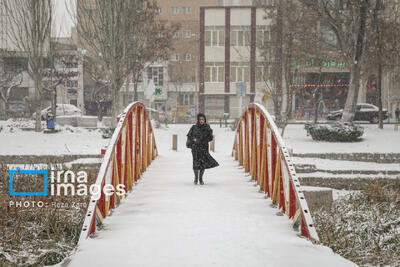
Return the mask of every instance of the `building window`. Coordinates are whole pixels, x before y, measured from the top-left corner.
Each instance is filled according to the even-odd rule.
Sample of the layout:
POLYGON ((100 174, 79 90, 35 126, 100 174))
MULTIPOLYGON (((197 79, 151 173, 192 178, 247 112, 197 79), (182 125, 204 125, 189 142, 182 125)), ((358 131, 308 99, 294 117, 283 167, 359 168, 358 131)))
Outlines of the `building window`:
POLYGON ((225 78, 224 63, 220 62, 222 63, 206 63, 205 72, 205 82, 224 82, 225 78))
POLYGON ((271 33, 269 29, 257 29, 256 35, 256 39, 257 47, 262 47, 266 44, 271 41, 271 33))
POLYGON ((172 53, 171 60, 174 61, 178 61, 179 59, 179 54, 174 53, 173 55, 172 53))
POLYGON ((70 104, 76 106, 77 108, 77 100, 72 100, 71 98, 70 103, 70 104))
POLYGON ((186 38, 190 38, 191 36, 191 31, 183 31, 183 36, 186 38))
POLYGON ((321 48, 333 50, 331 49, 335 48, 337 45, 337 39, 336 35, 330 28, 325 26, 321 26, 321 37, 322 41, 321 44, 321 48))
POLYGON ((179 97, 179 105, 183 106, 194 105, 194 95, 192 94, 180 94, 179 97))
POLYGON ((176 6, 172 6, 171 9, 171 13, 174 14, 178 14, 179 12, 179 8, 176 6))
POLYGON ((76 80, 65 80, 64 83, 65 86, 69 88, 74 88, 78 87, 78 81, 76 80))
POLYGON ((253 3, 255 5, 265 5, 270 6, 275 4, 275 1, 273 0, 254 0, 253 3))
POLYGON ((162 7, 157 7, 156 10, 157 15, 158 14, 162 13, 162 7))
POLYGON ((236 65, 232 64, 231 66, 230 73, 230 81, 233 82, 249 82, 250 75, 249 70, 249 66, 247 65, 236 65))
POLYGON ((154 85, 157 86, 163 86, 164 75, 163 74, 163 67, 148 67, 147 70, 147 74, 148 82, 151 80, 153 80, 154 85))
POLYGON ((176 39, 179 38, 179 32, 178 31, 174 31, 172 36, 174 36, 172 37, 176 39))
POLYGON ((208 46, 225 46, 225 31, 223 30, 206 30, 205 33, 205 45, 208 46))
POLYGON ((256 66, 256 82, 264 82, 269 80, 270 78, 271 73, 272 69, 272 64, 268 64, 270 65, 260 65, 256 66))
POLYGON ((92 39, 94 39, 96 35, 95 34, 94 32, 88 31, 89 32, 85 32, 85 37, 87 40, 92 39))
POLYGON ((97 11, 97 9, 89 8, 85 8, 85 11, 88 16, 92 16, 96 15, 97 11))
POLYGON ((182 9, 183 14, 190 14, 191 12, 191 7, 189 6, 184 6, 182 9))
POLYGON ((249 27, 244 27, 246 28, 238 29, 233 29, 231 32, 231 46, 250 46, 250 31, 249 27))
POLYGON ((191 61, 191 54, 187 53, 186 53, 184 54, 183 55, 183 59, 186 61, 191 61))

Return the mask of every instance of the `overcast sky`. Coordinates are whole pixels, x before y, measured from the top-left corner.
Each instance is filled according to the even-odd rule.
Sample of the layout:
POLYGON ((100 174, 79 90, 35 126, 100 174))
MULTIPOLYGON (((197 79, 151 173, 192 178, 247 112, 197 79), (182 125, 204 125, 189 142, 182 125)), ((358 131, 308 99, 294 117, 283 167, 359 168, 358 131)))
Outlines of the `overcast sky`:
POLYGON ((56 31, 52 34, 58 37, 67 37, 71 35, 71 29, 74 25, 73 19, 72 19, 70 14, 69 13, 68 9, 74 9, 75 5, 75 0, 53 0, 55 4, 55 14, 54 21, 55 19, 56 31))

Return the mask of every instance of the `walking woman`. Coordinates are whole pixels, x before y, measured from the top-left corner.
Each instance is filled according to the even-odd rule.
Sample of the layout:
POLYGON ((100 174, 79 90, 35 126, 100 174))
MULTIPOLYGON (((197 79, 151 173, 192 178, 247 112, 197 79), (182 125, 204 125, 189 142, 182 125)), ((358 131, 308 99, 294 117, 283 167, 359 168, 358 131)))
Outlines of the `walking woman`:
POLYGON ((208 142, 212 141, 213 137, 213 133, 211 128, 206 122, 206 116, 200 112, 197 116, 197 123, 191 127, 187 135, 188 139, 188 143, 187 146, 191 148, 192 152, 193 160, 193 168, 195 176, 194 184, 200 183, 202 186, 204 183, 203 178, 204 170, 210 168, 219 166, 218 162, 209 154, 209 147, 208 142))

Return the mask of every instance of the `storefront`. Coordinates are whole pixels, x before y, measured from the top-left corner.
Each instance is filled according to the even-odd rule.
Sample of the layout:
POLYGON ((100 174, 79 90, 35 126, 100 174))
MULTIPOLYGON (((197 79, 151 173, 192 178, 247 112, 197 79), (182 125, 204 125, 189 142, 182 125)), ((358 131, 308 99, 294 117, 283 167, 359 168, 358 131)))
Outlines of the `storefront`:
POLYGON ((294 83, 292 83, 291 88, 294 95, 292 106, 294 109, 294 113, 301 117, 301 116, 314 115, 315 105, 317 101, 320 103, 322 109, 321 113, 326 113, 332 110, 342 109, 344 107, 349 88, 350 72, 329 72, 315 73, 311 72, 309 73, 301 73, 294 78, 294 83))

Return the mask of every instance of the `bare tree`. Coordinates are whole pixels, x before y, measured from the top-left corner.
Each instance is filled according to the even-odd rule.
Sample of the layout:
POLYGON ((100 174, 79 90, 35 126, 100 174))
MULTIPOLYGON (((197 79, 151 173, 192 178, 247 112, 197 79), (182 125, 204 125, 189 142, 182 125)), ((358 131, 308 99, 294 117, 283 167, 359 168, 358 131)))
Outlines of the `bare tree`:
POLYGON ((35 85, 36 122, 35 127, 35 131, 41 131, 41 101, 43 90, 42 82, 45 65, 45 58, 47 55, 48 46, 50 39, 52 16, 52 0, 32 0, 28 1, 24 0, 3 0, 5 4, 5 8, 7 13, 10 25, 7 30, 8 39, 18 48, 18 50, 25 54, 28 60, 28 73, 33 80, 35 85))
POLYGON ((372 75, 377 76, 377 104, 379 108, 379 128, 383 130, 382 101, 382 81, 384 72, 395 72, 399 63, 400 55, 399 57, 400 49, 400 23, 397 18, 399 17, 399 4, 395 1, 376 1, 375 5, 377 5, 374 11, 372 18, 374 27, 373 29, 373 33, 369 41, 370 44, 366 53, 367 60, 365 62, 362 67, 362 73, 366 80, 372 75))
POLYGON ((117 0, 113 1, 103 0, 95 0, 91 1, 78 1, 77 10, 77 31, 81 41, 81 45, 88 49, 89 56, 97 59, 103 66, 106 72, 105 79, 109 81, 112 91, 112 122, 114 127, 116 123, 116 117, 123 107, 119 103, 119 93, 122 86, 131 72, 134 72, 135 76, 141 71, 144 65, 144 61, 162 56, 162 48, 169 45, 168 38, 170 38, 168 31, 168 27, 156 21, 156 10, 157 6, 154 0, 117 0), (148 49, 151 46, 152 50, 148 49))
POLYGON ((62 44, 58 43, 54 39, 50 44, 48 55, 46 59, 47 63, 47 68, 44 69, 43 86, 43 90, 51 95, 51 99, 52 113, 56 119, 57 89, 65 87, 76 78, 80 74, 69 69, 75 64, 77 68, 78 61, 78 57, 75 51, 71 48, 72 44, 62 44), (62 49, 63 46, 69 46, 71 49, 62 49))
POLYGON ((268 9, 266 18, 272 18, 272 24, 270 27, 270 37, 264 37, 264 42, 259 42, 258 46, 262 60, 261 62, 263 71, 259 75, 262 79, 273 102, 277 125, 281 130, 283 136, 286 125, 291 115, 293 88, 292 90, 293 77, 294 73, 298 71, 292 62, 301 61, 307 57, 319 55, 317 35, 313 35, 311 31, 315 25, 315 20, 299 2, 295 0, 282 0, 275 2, 275 9, 268 9))
POLYGON ((5 66, 4 62, 5 61, 0 59, 0 95, 1 99, 4 103, 5 107, 5 113, 8 114, 9 110, 9 102, 12 90, 22 84, 23 78, 22 69, 13 69, 7 70, 5 66))
POLYGON ((374 31, 374 22, 373 15, 380 6, 375 3, 381 0, 343 0, 339 1, 325 0, 299 0, 318 16, 318 19, 329 26, 336 36, 338 41, 338 50, 346 61, 350 67, 350 86, 345 105, 342 120, 348 122, 353 121, 360 87, 361 67, 365 60, 365 52, 368 48, 370 38, 374 31))
POLYGON ((86 57, 84 65, 84 72, 89 75, 90 79, 95 85, 90 93, 90 99, 96 103, 97 115, 99 121, 102 121, 103 117, 105 114, 105 104, 112 101, 111 92, 111 86, 108 80, 104 79, 105 75, 105 71, 102 65, 98 62, 97 62, 95 58, 86 57))

